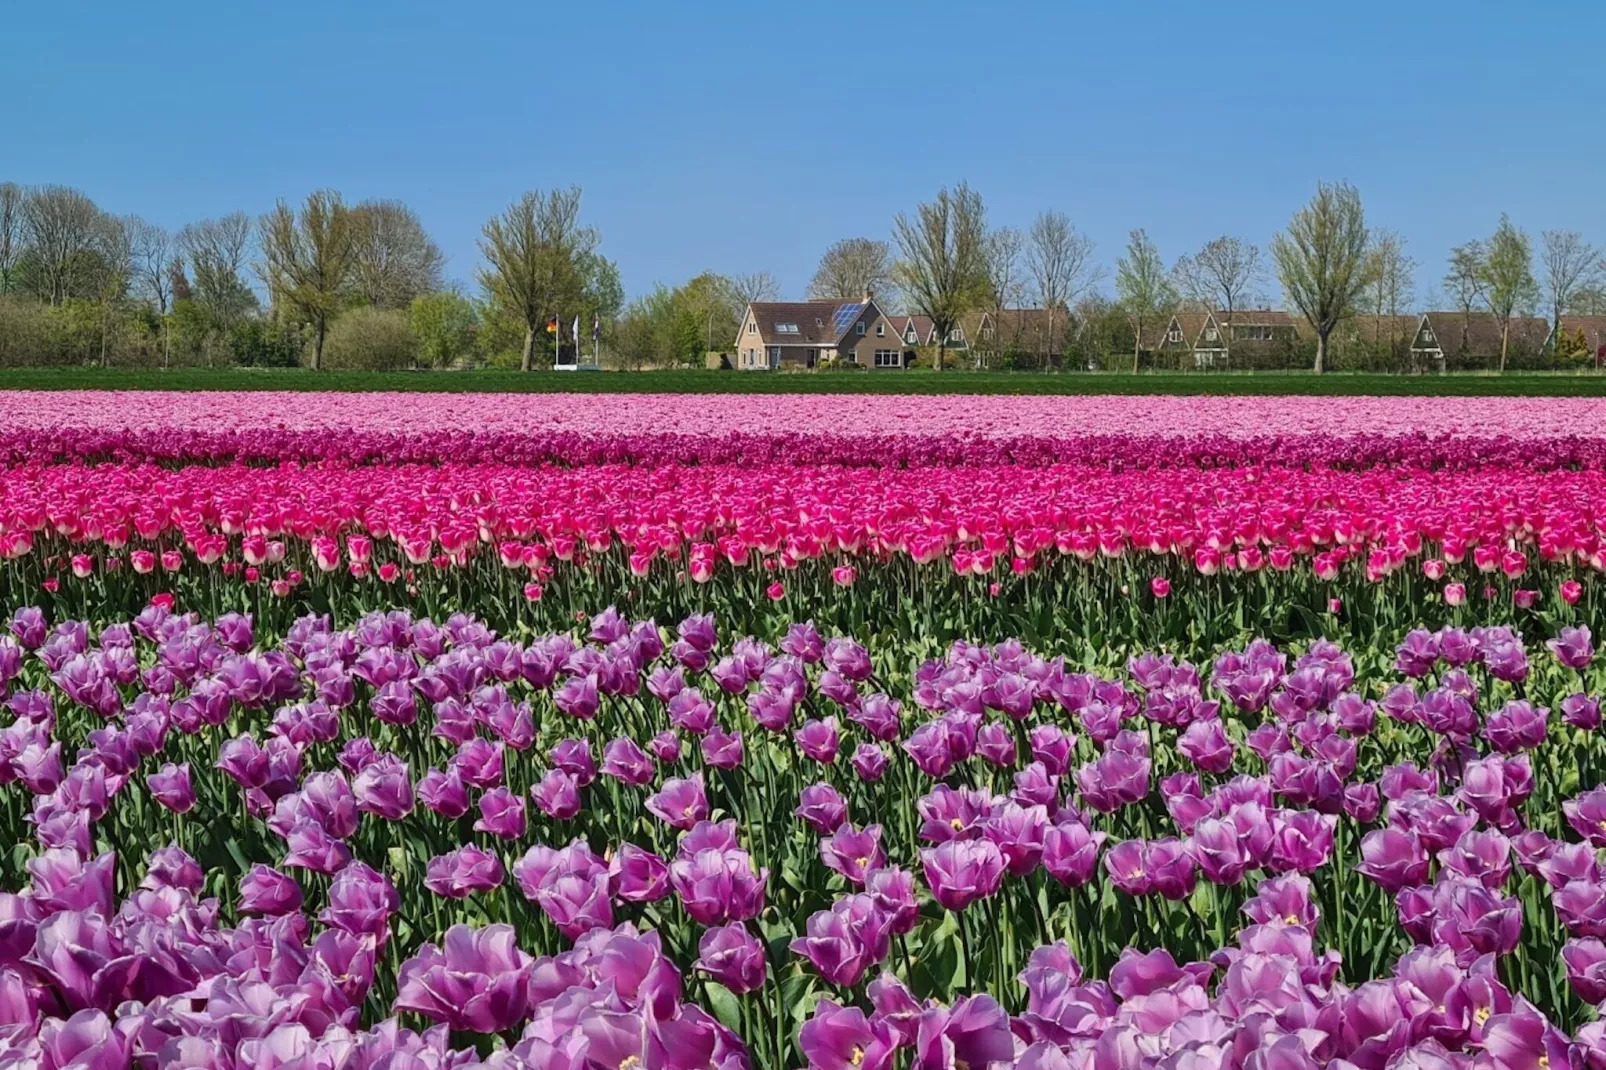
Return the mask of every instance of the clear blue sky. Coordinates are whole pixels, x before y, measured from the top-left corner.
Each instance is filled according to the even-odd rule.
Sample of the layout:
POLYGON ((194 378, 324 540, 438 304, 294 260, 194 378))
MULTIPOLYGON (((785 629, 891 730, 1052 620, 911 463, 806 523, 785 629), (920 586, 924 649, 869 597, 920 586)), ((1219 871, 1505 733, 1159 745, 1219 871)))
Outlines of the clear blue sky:
POLYGON ((845 235, 889 236, 892 215, 962 177, 984 192, 993 222, 1024 225, 1045 206, 1066 211, 1112 264, 1132 227, 1146 227, 1168 260, 1223 232, 1265 243, 1322 179, 1348 179, 1361 189, 1371 223, 1401 230, 1419 264, 1419 294, 1437 285, 1448 246, 1492 231, 1502 210, 1530 232, 1568 227, 1606 244, 1606 4, 1598 0, 1195 3, 1079 2, 717 2, 349 0, 10 3, 0 19, 0 180, 76 184, 110 210, 170 225, 334 186, 351 199, 397 197, 413 205, 449 256, 451 277, 472 279, 479 225, 526 188, 576 184, 631 294, 705 270, 774 272, 790 295, 800 295, 824 246, 845 235))

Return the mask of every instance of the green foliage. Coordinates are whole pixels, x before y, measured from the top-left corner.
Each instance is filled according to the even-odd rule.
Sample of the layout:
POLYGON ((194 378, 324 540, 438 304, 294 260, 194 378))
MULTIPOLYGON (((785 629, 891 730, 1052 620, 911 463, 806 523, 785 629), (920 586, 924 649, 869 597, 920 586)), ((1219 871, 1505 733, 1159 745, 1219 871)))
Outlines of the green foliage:
POLYGON ((228 351, 234 363, 246 368, 293 368, 299 366, 301 354, 306 344, 301 332, 295 325, 252 318, 236 324, 228 333, 228 351))
POLYGON ((418 296, 412 302, 408 313, 411 329, 418 342, 420 359, 428 367, 447 368, 470 362, 475 353, 480 329, 480 314, 475 302, 458 292, 449 291, 418 296))
POLYGON ((374 371, 394 371, 414 367, 418 358, 418 342, 409 324, 408 313, 365 306, 349 311, 333 322, 324 344, 323 366, 328 368, 374 371))

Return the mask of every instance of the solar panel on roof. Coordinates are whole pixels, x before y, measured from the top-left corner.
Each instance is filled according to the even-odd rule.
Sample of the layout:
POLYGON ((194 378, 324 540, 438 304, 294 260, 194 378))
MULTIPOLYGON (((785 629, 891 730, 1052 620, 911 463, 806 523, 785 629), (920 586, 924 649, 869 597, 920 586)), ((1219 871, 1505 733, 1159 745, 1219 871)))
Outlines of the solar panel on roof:
POLYGON ((833 318, 833 325, 836 331, 840 333, 846 329, 864 308, 864 304, 846 304, 838 307, 833 318))

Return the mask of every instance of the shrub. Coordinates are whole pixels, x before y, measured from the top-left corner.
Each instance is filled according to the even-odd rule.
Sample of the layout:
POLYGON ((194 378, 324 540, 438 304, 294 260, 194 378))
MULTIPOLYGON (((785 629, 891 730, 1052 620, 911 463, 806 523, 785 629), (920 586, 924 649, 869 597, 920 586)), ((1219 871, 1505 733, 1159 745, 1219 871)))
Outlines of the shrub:
POLYGON ((374 370, 399 370, 415 366, 418 352, 418 342, 412 331, 405 311, 362 307, 346 313, 334 323, 327 336, 323 354, 324 367, 330 369, 374 370))

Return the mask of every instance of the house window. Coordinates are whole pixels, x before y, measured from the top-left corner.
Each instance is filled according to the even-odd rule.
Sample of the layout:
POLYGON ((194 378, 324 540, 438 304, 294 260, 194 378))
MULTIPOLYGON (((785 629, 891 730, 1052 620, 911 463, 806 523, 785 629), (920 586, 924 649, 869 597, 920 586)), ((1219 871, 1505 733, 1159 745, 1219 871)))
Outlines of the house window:
POLYGON ((954 327, 949 334, 949 342, 964 342, 964 334, 962 328, 954 327))
POLYGON ((856 324, 855 333, 860 336, 863 336, 866 332, 866 325, 862 321, 856 324))
POLYGON ((799 334, 798 326, 794 323, 776 323, 776 332, 786 334, 799 334))
POLYGON ((899 350, 877 349, 874 352, 874 366, 878 368, 893 367, 902 367, 902 356, 899 350))
POLYGON ((885 333, 885 324, 879 321, 876 323, 875 335, 878 337, 884 337, 885 333))
POLYGON ((848 362, 856 364, 858 363, 858 352, 856 347, 845 350, 845 358, 848 362))
POLYGON ((981 338, 984 340, 991 340, 994 336, 994 330, 991 326, 982 328, 981 333, 981 338))
POLYGON ((905 342, 910 345, 914 345, 917 340, 917 334, 912 328, 905 333, 905 342))
POLYGON ((770 361, 772 366, 778 366, 781 359, 781 348, 777 346, 775 347, 770 347, 769 352, 770 361))
POLYGON ((747 334, 756 333, 757 329, 756 322, 750 320, 747 325, 747 334))
POLYGON ((1206 340, 1210 342, 1216 342, 1218 339, 1218 332, 1216 328, 1212 327, 1206 329, 1205 334, 1206 340))
POLYGON ((1180 328, 1171 328, 1166 335, 1167 342, 1174 344, 1180 344, 1182 341, 1182 333, 1180 328))

